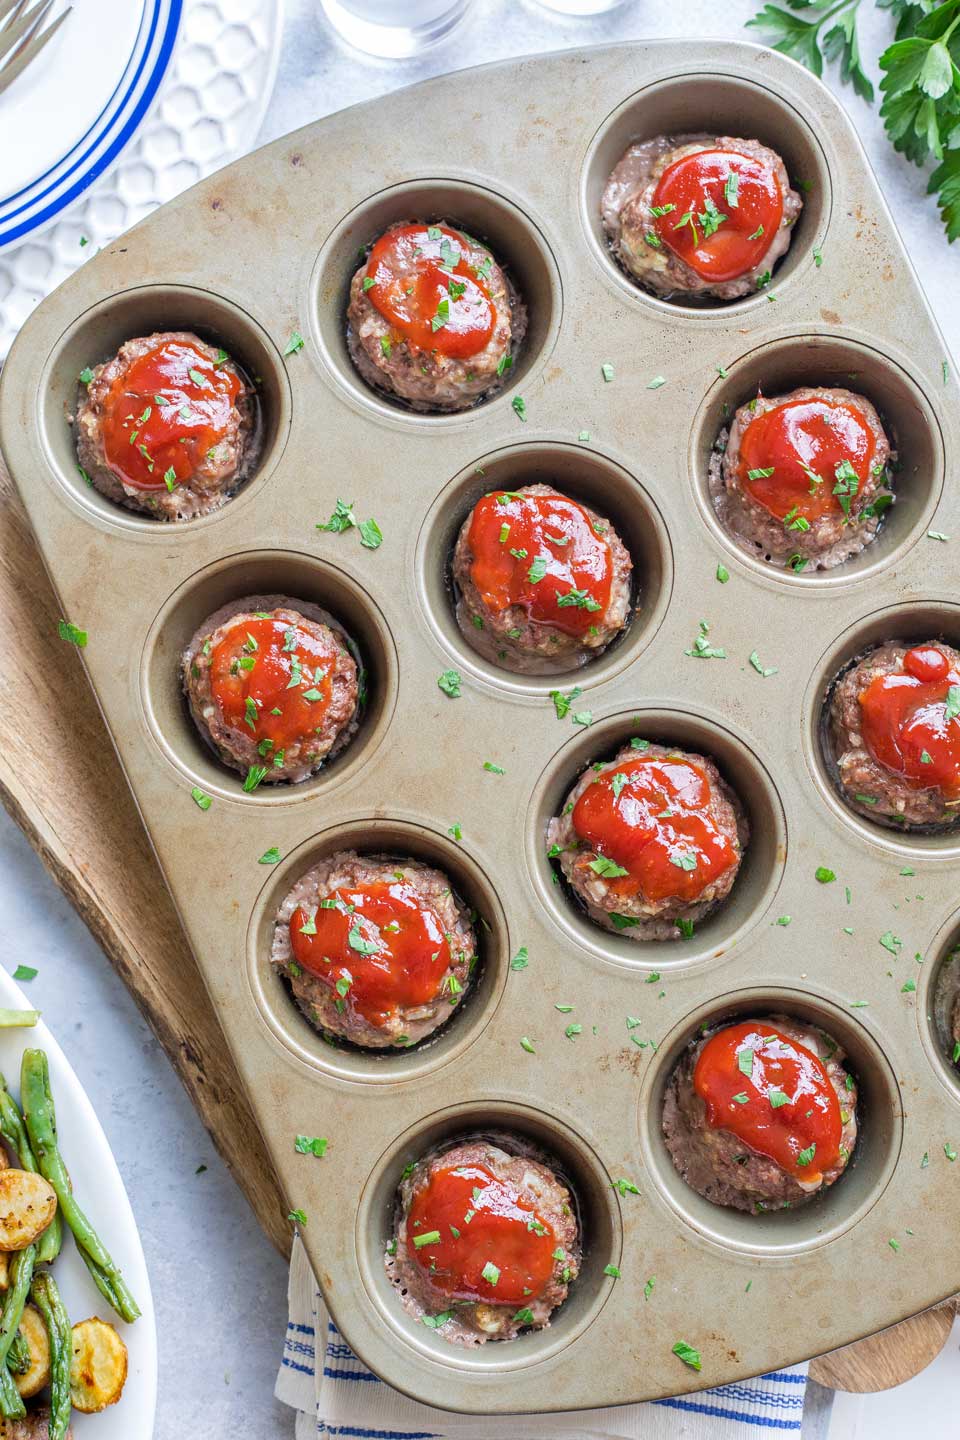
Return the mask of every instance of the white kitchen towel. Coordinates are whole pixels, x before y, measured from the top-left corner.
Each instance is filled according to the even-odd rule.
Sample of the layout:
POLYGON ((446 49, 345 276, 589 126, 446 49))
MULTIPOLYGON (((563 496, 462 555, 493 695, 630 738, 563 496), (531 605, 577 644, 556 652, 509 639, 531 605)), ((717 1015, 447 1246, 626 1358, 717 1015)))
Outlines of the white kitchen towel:
POLYGON ((437 1410, 407 1398, 374 1376, 353 1353, 331 1321, 298 1235, 294 1241, 288 1291, 289 1318, 276 1389, 277 1397, 297 1411, 295 1440, 325 1440, 329 1437, 347 1437, 351 1440, 492 1440, 500 1434, 507 1440, 758 1440, 762 1435, 768 1440, 783 1432, 800 1433, 807 1376, 805 1365, 681 1397, 627 1406, 533 1416, 468 1416, 437 1410))

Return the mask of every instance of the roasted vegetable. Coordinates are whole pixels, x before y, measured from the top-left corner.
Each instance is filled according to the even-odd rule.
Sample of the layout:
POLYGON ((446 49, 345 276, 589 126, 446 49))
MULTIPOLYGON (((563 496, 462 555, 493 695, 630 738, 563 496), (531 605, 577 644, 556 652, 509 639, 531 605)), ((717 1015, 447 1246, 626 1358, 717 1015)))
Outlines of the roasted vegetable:
POLYGON ((21 1251, 34 1241, 51 1223, 57 1208, 57 1198, 54 1188, 42 1176, 25 1170, 7 1168, 0 1171, 0 1251, 21 1251))
POLYGON ((0 1414, 8 1418, 15 1418, 25 1414, 25 1408, 6 1364, 6 1359, 19 1328, 34 1272, 36 1253, 36 1247, 30 1244, 26 1249, 17 1253, 10 1263, 10 1282, 0 1310, 0 1414))
POLYGON ((49 1440, 64 1440, 70 1425, 71 1407, 70 1380, 71 1358, 71 1338, 70 1323, 54 1280, 49 1270, 35 1275, 31 1289, 31 1297, 42 1315, 46 1328, 49 1345, 50 1363, 50 1416, 48 1422, 49 1440))
MULTIPOLYGON (((0 1073, 0 1134, 14 1152, 22 1170, 39 1173, 39 1168, 32 1150, 21 1113, 8 1091, 4 1077, 0 1073)), ((62 1245, 62 1221, 58 1210, 49 1226, 42 1236, 38 1245, 37 1263, 50 1264, 57 1258, 62 1245)))
POLYGON ((72 1326, 72 1358, 70 1372, 70 1390, 73 1407, 84 1413, 96 1413, 119 1401, 126 1379, 128 1366, 126 1345, 112 1324, 94 1317, 72 1326))
POLYGON ((30 1350, 22 1327, 13 1338, 7 1357, 7 1366, 14 1375, 25 1375, 30 1368, 31 1360, 30 1350))
POLYGON ((23 1056, 21 1075, 21 1100, 29 1139, 41 1173, 54 1188, 62 1214, 73 1233, 85 1261, 103 1295, 124 1320, 131 1322, 140 1315, 140 1311, 120 1272, 91 1224, 73 1196, 69 1176, 57 1145, 55 1112, 50 1089, 46 1055, 41 1050, 26 1050, 23 1056))
POLYGON ((50 1345, 46 1326, 38 1310, 32 1304, 26 1304, 20 1326, 20 1338, 25 1338, 28 1348, 28 1369, 23 1373, 14 1374, 14 1382, 19 1393, 25 1400, 35 1395, 50 1381, 51 1365, 50 1345))

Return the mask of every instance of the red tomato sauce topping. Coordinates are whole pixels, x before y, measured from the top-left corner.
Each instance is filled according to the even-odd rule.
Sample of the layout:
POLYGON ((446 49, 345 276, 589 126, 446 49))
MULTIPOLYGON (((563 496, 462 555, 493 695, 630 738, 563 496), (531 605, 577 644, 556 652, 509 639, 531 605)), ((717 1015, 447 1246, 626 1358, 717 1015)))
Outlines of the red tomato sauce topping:
POLYGON ((407 1221, 407 1247, 435 1287, 452 1298, 523 1306, 543 1294, 554 1272, 555 1233, 515 1187, 496 1178, 483 1164, 470 1164, 436 1170, 412 1203, 407 1221))
POLYGON ((953 800, 960 796, 960 675, 942 651, 931 644, 910 649, 903 659, 903 673, 876 676, 859 695, 862 735, 867 748, 876 761, 898 774, 914 789, 938 787, 953 800))
POLYGON ((351 1007, 373 1025, 382 1026, 400 1009, 426 1004, 435 999, 451 962, 450 946, 441 921, 407 880, 365 883, 361 888, 340 888, 320 904, 312 920, 301 906, 294 912, 290 924, 291 945, 297 964, 335 990, 344 1008, 351 1007))
POLYGON ((465 359, 482 351, 493 335, 497 314, 484 279, 485 262, 475 269, 463 257, 465 241, 456 231, 442 226, 412 225, 391 229, 374 244, 366 269, 364 293, 401 336, 420 350, 435 350, 446 357, 465 359))
POLYGON ((603 878, 614 894, 630 897, 640 895, 649 902, 671 899, 693 901, 737 861, 737 849, 707 813, 711 795, 707 774, 699 765, 677 758, 639 758, 619 764, 615 771, 607 770, 585 789, 573 808, 572 823, 577 835, 599 854, 590 867, 603 878))
POLYGON ((235 371, 211 360, 194 346, 177 341, 165 341, 131 363, 113 382, 104 401, 102 432, 107 465, 125 483, 147 491, 171 490, 193 476, 207 453, 223 441, 228 432, 231 412, 243 385, 235 371))
POLYGON ((213 696, 225 723, 248 732, 257 741, 265 764, 272 764, 286 747, 305 739, 321 726, 332 697, 331 674, 339 653, 334 641, 279 618, 237 617, 210 655, 210 679, 213 696))
POLYGON ((652 199, 655 235, 703 279, 713 283, 735 280, 758 267, 783 219, 783 194, 775 171, 755 158, 733 151, 713 148, 682 157, 663 170, 652 199))
POLYGON ((580 636, 598 623, 609 605, 613 574, 611 549, 603 533, 596 531, 586 511, 576 502, 557 495, 529 495, 499 491, 481 498, 472 513, 468 537, 473 556, 470 575, 486 606, 497 613, 516 605, 526 609, 530 620, 550 625, 567 634, 580 636))
POLYGON ((815 1183, 839 1158, 843 1127, 840 1104, 823 1062, 809 1048, 777 1031, 748 1022, 729 1026, 716 1032, 703 1046, 694 1069, 694 1089, 706 1105, 708 1125, 734 1133, 748 1148, 771 1159, 796 1179, 815 1183))
POLYGON ((856 498, 869 480, 877 442, 861 411, 850 404, 817 399, 790 401, 757 415, 745 428, 741 440, 737 475, 746 492, 776 518, 785 521, 787 528, 803 531, 822 517, 857 514, 856 498))

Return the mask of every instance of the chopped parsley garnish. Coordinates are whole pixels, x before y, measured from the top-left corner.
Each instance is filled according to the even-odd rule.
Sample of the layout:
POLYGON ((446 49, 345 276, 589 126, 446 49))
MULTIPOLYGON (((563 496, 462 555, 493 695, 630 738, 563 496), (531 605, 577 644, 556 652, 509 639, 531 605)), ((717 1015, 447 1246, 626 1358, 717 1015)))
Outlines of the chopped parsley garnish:
POLYGON ((754 1058, 754 1052, 752 1048, 748 1047, 744 1047, 738 1051, 737 1062, 739 1071, 749 1077, 753 1074, 752 1073, 754 1058))
POLYGON ((440 1328, 450 1321, 453 1316, 452 1310, 448 1310, 432 1316, 426 1315, 421 1317, 422 1323, 428 1328, 435 1329, 440 1328))
POLYGON ((608 362, 604 362, 601 366, 601 373, 605 383, 610 383, 614 378, 614 365, 608 362))
POLYGON ((611 1264, 604 1265, 603 1273, 612 1278, 621 1278, 621 1273, 618 1266, 611 1264))
POLYGON ((206 794, 198 787, 194 786, 191 791, 191 797, 201 811, 208 811, 212 803, 212 798, 206 794))
POLYGON ((772 1108, 777 1109, 789 1103, 789 1097, 781 1090, 777 1088, 771 1088, 768 1092, 768 1099, 772 1108))
POLYGON ((813 1161, 816 1153, 816 1143, 812 1141, 811 1145, 800 1151, 796 1158, 796 1162, 799 1167, 805 1167, 813 1161))
POLYGON ((81 648, 86 647, 88 640, 88 633, 71 622, 60 619, 58 623, 58 633, 60 639, 81 648))
MULTIPOLYGON (((293 330, 288 341, 283 353, 285 357, 296 353, 303 349, 305 343, 303 337, 297 330, 293 330)), ((190 372, 192 377, 194 372, 190 372)))
POLYGON ((547 561, 544 557, 538 556, 532 562, 528 570, 528 580, 532 583, 539 583, 545 576, 547 572, 547 561))
POLYGON ((87 386, 89 386, 94 377, 94 373, 92 369, 87 367, 81 371, 79 377, 80 382, 87 386))
POLYGON ((824 866, 818 866, 815 871, 815 878, 819 883, 824 884, 830 883, 836 880, 836 875, 834 871, 824 866))
POLYGON ((589 865, 590 869, 599 876, 603 878, 616 878, 625 876, 629 874, 628 870, 607 857, 599 854, 589 865))
POLYGON ((565 695, 559 690, 551 690, 550 695, 555 707, 557 718, 563 720, 569 712, 574 700, 579 697, 582 692, 580 687, 575 687, 565 695))
POLYGON ((529 961, 529 954, 527 946, 521 946, 510 962, 510 966, 511 970, 518 971, 527 968, 529 961))
POLYGON ((506 774, 504 768, 490 761, 483 761, 483 769, 493 774, 500 775, 506 774))
POLYGON ((264 779, 267 773, 267 767, 256 765, 251 765, 244 780, 242 789, 246 793, 252 793, 264 779))
POLYGON ((12 977, 15 981, 29 981, 35 978, 38 973, 38 969, 21 963, 17 965, 12 977))
POLYGON ((461 694, 461 676, 459 671, 451 668, 442 672, 438 678, 437 683, 442 692, 450 698, 459 698, 461 694))
POLYGON ((309 1154, 321 1159, 325 1154, 329 1143, 327 1139, 322 1137, 310 1137, 303 1135, 297 1135, 295 1139, 295 1152, 302 1154, 309 1154))
POLYGON ((739 191, 739 173, 731 168, 728 173, 724 188, 724 195, 726 203, 732 208, 739 208, 738 189, 739 191))
POLYGON ((724 584, 728 582, 730 577, 729 572, 725 566, 721 563, 718 563, 715 574, 715 578, 719 583, 724 584))
POLYGON ((534 1046, 529 1037, 523 1036, 520 1040, 520 1045, 527 1053, 534 1054, 536 1053, 534 1046))
POLYGON ((638 1186, 633 1182, 623 1178, 611 1181, 612 1188, 616 1189, 622 1198, 629 1194, 638 1195, 641 1193, 638 1186))
POLYGON ((307 1216, 303 1209, 298 1208, 290 1211, 287 1218, 293 1223, 297 1224, 302 1227, 305 1227, 307 1223, 307 1216))
POLYGON ((660 375, 656 375, 647 383, 646 388, 648 390, 655 390, 660 388, 667 383, 666 377, 660 375))
POLYGON ((526 421, 526 402, 520 395, 512 397, 511 406, 515 413, 521 421, 526 421))
POLYGON ((348 504, 338 497, 333 513, 327 523, 318 523, 315 528, 322 531, 336 533, 341 533, 357 525, 356 517, 352 508, 352 502, 348 504))
POLYGON ((685 852, 680 855, 670 855, 670 863, 687 872, 695 870, 697 864, 696 857, 692 852, 685 852))
POLYGON ((280 849, 276 846, 271 846, 259 857, 258 864, 269 865, 278 863, 281 858, 280 849))
POLYGON ((601 605, 583 589, 574 588, 563 594, 557 594, 556 603, 559 608, 573 607, 593 612, 602 609, 601 605))
POLYGON ((727 658, 726 649, 711 645, 708 639, 710 626, 703 619, 699 623, 699 633, 692 646, 684 651, 686 655, 695 658, 727 658))
POLYGON ((767 667, 762 664, 759 657, 758 653, 755 649, 749 656, 749 663, 762 677, 767 678, 778 673, 778 667, 773 666, 767 667))
POLYGON ((374 518, 359 523, 358 528, 362 547, 374 550, 380 547, 383 541, 383 535, 378 524, 374 518))
POLYGON ((688 1366, 698 1372, 702 1371, 702 1361, 700 1351, 686 1342, 679 1339, 672 1347, 672 1352, 688 1366))

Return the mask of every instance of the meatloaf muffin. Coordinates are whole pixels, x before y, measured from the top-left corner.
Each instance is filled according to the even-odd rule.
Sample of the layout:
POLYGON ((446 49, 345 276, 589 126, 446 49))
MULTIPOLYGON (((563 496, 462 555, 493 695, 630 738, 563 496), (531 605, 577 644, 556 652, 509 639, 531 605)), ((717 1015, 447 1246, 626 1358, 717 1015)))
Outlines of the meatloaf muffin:
POLYGON ((843 799, 852 809, 874 820, 908 830, 950 827, 960 818, 960 652, 937 640, 913 646, 891 640, 873 648, 838 679, 828 696, 826 718, 827 744, 843 799))
POLYGON ((843 1173, 853 1153, 857 1134, 857 1085, 843 1066, 844 1052, 830 1036, 815 1027, 784 1016, 740 1021, 703 1035, 682 1055, 667 1085, 662 1120, 665 1141, 676 1168, 686 1183, 712 1203, 752 1213, 796 1207, 829 1188, 843 1173))
POLYGON ((388 1275, 398 1290, 405 1310, 454 1345, 477 1346, 490 1339, 513 1340, 523 1329, 544 1329, 580 1271, 581 1241, 573 1198, 564 1181, 532 1145, 516 1136, 467 1139, 423 1158, 405 1172, 399 1188, 395 1230, 384 1259, 388 1275))
POLYGON ((347 345, 354 364, 367 383, 422 412, 460 411, 491 395, 502 386, 526 332, 526 307, 486 246, 448 223, 395 223, 372 246, 352 280, 347 315, 347 345))
POLYGON ((471 986, 477 961, 477 944, 469 912, 443 872, 414 859, 343 851, 321 861, 298 880, 279 907, 270 959, 289 982, 297 1003, 315 1029, 365 1048, 409 1047, 427 1038, 446 1023, 471 986))
POLYGON ((749 824, 738 798, 709 757, 635 738, 610 761, 589 766, 572 789, 560 815, 550 820, 547 831, 548 855, 558 861, 561 871, 592 920, 602 927, 637 940, 665 940, 692 935, 695 922, 707 916, 727 897, 735 881, 749 836, 749 824))
POLYGON ((631 557, 611 524, 591 509, 567 497, 550 486, 538 483, 513 491, 492 491, 476 503, 460 530, 453 558, 458 624, 467 641, 479 653, 514 672, 538 675, 568 669, 599 655, 624 628, 631 608, 631 557))
POLYGON ((875 408, 863 395, 839 388, 803 387, 773 399, 759 395, 737 410, 729 430, 721 432, 711 458, 709 479, 712 502, 722 524, 748 553, 795 571, 832 568, 864 549, 875 537, 886 507, 892 502, 889 473, 891 446, 875 408))
POLYGON ((126 341, 111 360, 83 372, 75 423, 79 466, 95 487, 115 503, 162 520, 185 520, 217 510, 251 474, 259 458, 260 440, 254 390, 228 353, 187 331, 160 332, 126 341))
POLYGON ((613 254, 630 276, 651 292, 670 299, 707 298, 732 300, 762 288, 789 247, 793 227, 803 205, 800 195, 792 189, 781 157, 755 140, 705 134, 656 137, 630 146, 609 177, 601 200, 601 217, 613 254))
POLYGON ((227 766, 246 774, 245 791, 260 784, 305 780, 348 743, 359 725, 361 680, 352 642, 338 622, 317 606, 281 595, 246 596, 221 608, 202 623, 181 656, 181 677, 190 712, 200 734, 227 766))

